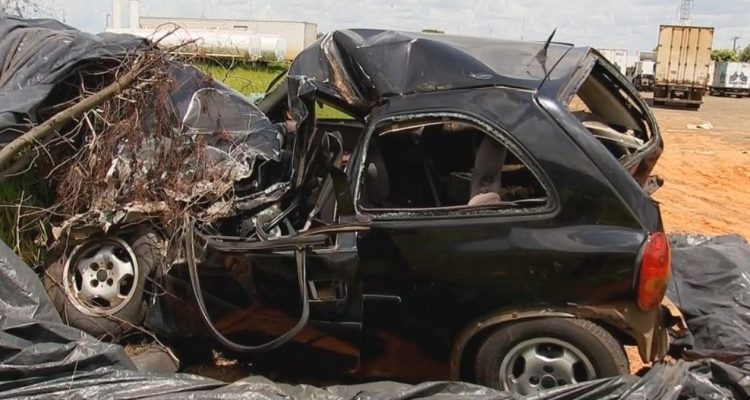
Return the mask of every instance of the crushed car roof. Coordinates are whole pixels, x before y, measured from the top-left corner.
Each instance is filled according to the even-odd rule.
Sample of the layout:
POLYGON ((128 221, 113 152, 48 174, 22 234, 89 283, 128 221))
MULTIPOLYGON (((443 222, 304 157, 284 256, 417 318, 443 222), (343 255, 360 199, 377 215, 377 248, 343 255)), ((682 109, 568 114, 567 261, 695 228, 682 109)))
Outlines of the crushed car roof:
POLYGON ((544 42, 531 42, 380 30, 353 29, 336 31, 328 34, 302 52, 290 66, 289 77, 302 76, 313 79, 319 91, 343 102, 345 106, 355 109, 369 109, 381 98, 400 95, 455 89, 488 86, 508 86, 534 90, 539 87, 550 71, 573 45, 550 43, 546 51, 544 42))

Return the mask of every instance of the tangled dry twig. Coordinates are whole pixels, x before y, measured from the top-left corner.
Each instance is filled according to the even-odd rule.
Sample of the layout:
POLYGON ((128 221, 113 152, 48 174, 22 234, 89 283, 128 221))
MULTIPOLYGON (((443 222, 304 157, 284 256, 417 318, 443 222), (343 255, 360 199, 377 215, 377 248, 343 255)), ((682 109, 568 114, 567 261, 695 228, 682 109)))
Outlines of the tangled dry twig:
MULTIPOLYGON (((35 220, 50 228, 55 241, 68 236, 74 230, 89 231, 95 229, 106 232, 112 227, 135 223, 157 222, 172 237, 186 216, 202 222, 211 223, 253 206, 267 194, 255 180, 258 166, 271 159, 279 161, 279 132, 263 113, 246 100, 193 67, 176 61, 159 48, 157 39, 123 55, 100 58, 82 68, 57 85, 54 97, 40 107, 43 123, 33 127, 0 150, 0 180, 35 174, 41 186, 50 187, 52 195, 35 210, 35 220), (241 199, 242 207, 236 205, 241 199)), ((277 197, 282 191, 276 188, 272 194, 277 197)))
POLYGON ((17 138, 0 150, 0 171, 5 179, 7 175, 6 166, 29 146, 44 140, 50 135, 59 130, 76 118, 80 117, 84 113, 111 99, 129 88, 137 81, 139 76, 149 67, 149 63, 144 59, 137 59, 128 72, 121 76, 98 92, 85 98, 72 106, 56 114, 41 124, 34 127, 30 130, 17 138))

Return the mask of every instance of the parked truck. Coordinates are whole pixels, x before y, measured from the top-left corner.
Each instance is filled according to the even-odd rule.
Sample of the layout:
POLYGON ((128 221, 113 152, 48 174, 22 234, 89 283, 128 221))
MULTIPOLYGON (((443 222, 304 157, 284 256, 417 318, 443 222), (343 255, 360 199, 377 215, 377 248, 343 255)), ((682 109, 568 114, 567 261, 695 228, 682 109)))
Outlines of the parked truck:
POLYGON ((598 49, 599 52, 611 63, 625 76, 627 72, 628 62, 628 50, 622 49, 598 49))
POLYGON ((654 104, 658 105, 671 104, 683 104, 690 108, 698 109, 702 103, 702 99, 708 87, 709 65, 711 61, 711 56, 714 28, 710 27, 663 25, 660 28, 655 70, 654 95, 654 104))
POLYGON ((709 94, 722 96, 733 95, 739 97, 750 96, 750 63, 736 62, 716 62, 713 77, 709 90, 709 94))
POLYGON ((632 78, 632 82, 637 90, 642 91, 649 92, 653 90, 654 82, 654 77, 655 61, 639 61, 635 64, 634 71, 634 75, 632 78))

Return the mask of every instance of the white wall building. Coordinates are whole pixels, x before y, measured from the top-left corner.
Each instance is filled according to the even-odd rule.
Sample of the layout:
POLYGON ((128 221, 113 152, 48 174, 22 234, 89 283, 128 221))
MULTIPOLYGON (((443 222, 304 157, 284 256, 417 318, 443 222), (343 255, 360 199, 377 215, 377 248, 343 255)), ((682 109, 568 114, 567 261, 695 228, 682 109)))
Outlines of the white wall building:
POLYGON ((284 21, 239 20, 224 19, 180 18, 150 17, 140 17, 140 28, 149 29, 154 29, 165 24, 175 24, 187 30, 216 30, 238 32, 245 32, 249 34, 272 35, 279 35, 286 41, 286 60, 292 60, 305 48, 317 41, 317 24, 306 22, 284 21))
POLYGON ((197 35, 201 32, 211 31, 220 36, 235 36, 239 34, 265 36, 273 35, 282 38, 286 48, 284 58, 291 61, 305 48, 317 41, 317 24, 308 22, 288 21, 272 21, 232 19, 182 18, 158 17, 145 17, 140 15, 140 0, 112 0, 113 4, 112 21, 111 26, 107 27, 109 31, 126 33, 131 29, 135 35, 145 30, 151 30, 164 29, 166 25, 177 25, 188 31, 188 35, 197 35), (123 23, 125 2, 128 2, 128 27, 123 23), (191 30, 196 31, 196 34, 190 34, 191 30))

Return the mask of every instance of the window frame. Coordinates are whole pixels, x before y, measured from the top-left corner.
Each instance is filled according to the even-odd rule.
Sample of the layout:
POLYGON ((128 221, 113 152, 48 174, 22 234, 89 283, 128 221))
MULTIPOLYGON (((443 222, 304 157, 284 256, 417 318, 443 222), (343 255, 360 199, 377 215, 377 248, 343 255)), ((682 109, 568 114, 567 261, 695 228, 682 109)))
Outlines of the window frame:
MULTIPOLYGON (((576 95, 584 83, 593 72, 594 67, 598 66, 605 70, 621 87, 624 92, 628 94, 629 100, 634 103, 645 123, 649 137, 644 146, 637 152, 622 160, 612 157, 615 161, 627 170, 638 166, 647 156, 653 152, 655 147, 661 146, 663 139, 656 119, 647 103, 638 93, 629 81, 612 66, 601 53, 595 50, 590 50, 575 73, 570 77, 568 83, 554 96, 561 110, 570 118, 576 122, 576 126, 584 131, 589 132, 585 126, 573 116, 568 107, 570 102, 576 95)), ((603 147, 599 139, 594 140, 603 147)), ((632 174, 629 174, 633 178, 632 174)))
MULTIPOLYGON (((559 198, 556 191, 549 178, 535 158, 508 133, 503 129, 488 123, 480 117, 463 112, 449 111, 426 111, 415 113, 401 113, 386 116, 370 124, 363 135, 363 142, 358 146, 356 158, 356 168, 352 168, 352 176, 354 193, 353 200, 356 213, 370 216, 375 220, 386 220, 406 218, 415 219, 433 219, 479 217, 522 217, 550 215, 556 213, 559 208, 559 198), (363 207, 360 201, 363 191, 365 166, 371 140, 376 132, 382 132, 384 126, 420 119, 443 119, 440 123, 457 122, 468 124, 490 136, 504 146, 526 166, 546 193, 547 203, 540 206, 512 208, 497 208, 497 206, 474 206, 470 207, 466 205, 428 208, 383 208, 375 209, 363 207)), ((428 121, 422 126, 432 123, 428 121)))

